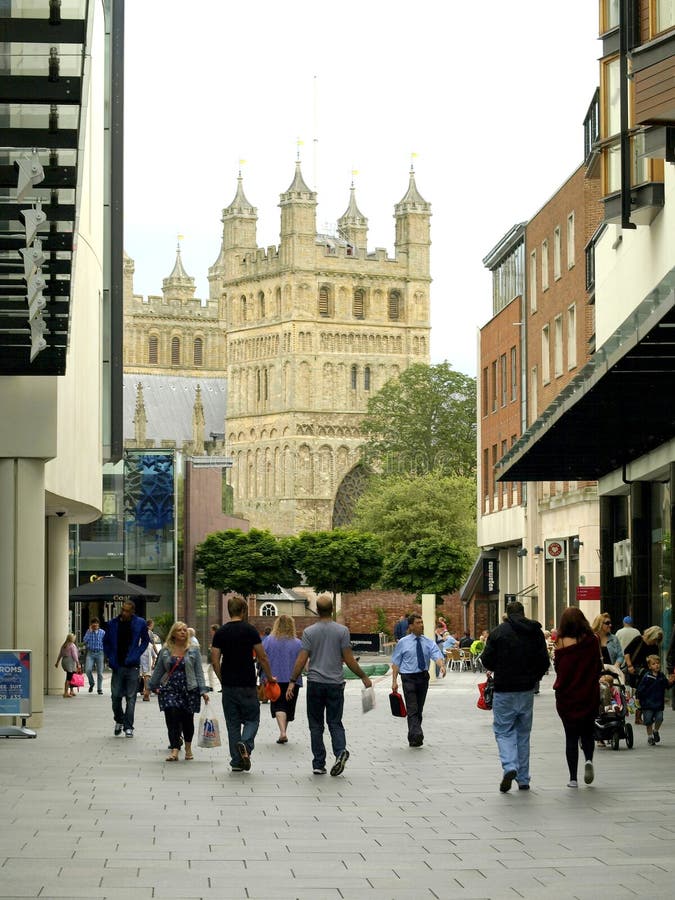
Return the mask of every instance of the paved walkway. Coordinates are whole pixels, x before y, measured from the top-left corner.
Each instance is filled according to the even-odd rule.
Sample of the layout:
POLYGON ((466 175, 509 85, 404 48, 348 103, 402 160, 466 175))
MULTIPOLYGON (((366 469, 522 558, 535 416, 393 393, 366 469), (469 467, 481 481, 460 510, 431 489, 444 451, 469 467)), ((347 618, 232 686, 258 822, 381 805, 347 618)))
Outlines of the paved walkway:
POLYGON ((418 751, 407 748, 404 721, 391 718, 388 704, 389 676, 377 682, 378 707, 364 716, 360 711, 360 682, 347 682, 345 722, 352 756, 342 777, 312 776, 303 695, 288 745, 276 745, 277 730, 265 705, 251 773, 230 774, 225 749, 195 751, 195 762, 165 763, 167 735, 155 700, 137 705, 137 732, 134 739, 114 738, 108 686, 103 697, 83 692, 73 701, 51 696, 46 703, 45 724, 35 740, 0 740, 0 897, 81 898, 281 898, 309 900, 396 900, 428 898, 563 898, 632 897, 671 898, 675 893, 675 714, 667 709, 661 746, 647 748, 644 728, 636 729, 636 749, 597 752, 595 784, 568 790, 562 731, 556 715, 548 675, 536 700, 531 792, 498 793, 500 773, 489 713, 476 710, 476 675, 453 672, 430 688, 425 717, 426 746, 418 751))

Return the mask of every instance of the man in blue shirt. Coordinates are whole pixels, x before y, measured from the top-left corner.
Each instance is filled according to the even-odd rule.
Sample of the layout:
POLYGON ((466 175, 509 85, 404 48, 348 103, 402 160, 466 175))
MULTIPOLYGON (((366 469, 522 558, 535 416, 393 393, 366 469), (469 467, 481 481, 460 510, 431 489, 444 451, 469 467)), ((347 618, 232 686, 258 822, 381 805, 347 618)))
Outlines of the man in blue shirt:
POLYGON ((397 622, 394 628, 394 637, 397 642, 406 635, 408 631, 408 617, 403 614, 397 622))
POLYGON ((93 692, 94 685, 93 670, 95 667, 97 675, 97 691, 100 696, 102 694, 104 661, 104 652, 103 643, 105 636, 105 631, 100 628, 99 619, 95 617, 90 620, 89 628, 82 639, 86 649, 85 671, 89 684, 89 693, 93 692))
POLYGON ((418 614, 411 614, 408 619, 410 633, 403 637, 397 644, 392 655, 392 691, 397 691, 398 677, 400 671, 404 698, 407 709, 408 731, 408 740, 410 747, 421 747, 424 739, 422 728, 423 711, 429 684, 429 668, 431 660, 435 660, 443 678, 446 672, 442 653, 435 641, 425 636, 423 618, 418 614))

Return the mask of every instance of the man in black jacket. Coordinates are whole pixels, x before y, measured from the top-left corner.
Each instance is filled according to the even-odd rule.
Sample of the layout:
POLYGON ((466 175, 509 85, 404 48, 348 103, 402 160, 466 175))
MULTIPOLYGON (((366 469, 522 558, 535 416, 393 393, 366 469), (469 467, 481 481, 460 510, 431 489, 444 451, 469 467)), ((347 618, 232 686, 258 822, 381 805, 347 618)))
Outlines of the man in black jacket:
POLYGON ((514 779, 521 790, 528 790, 530 781, 529 761, 530 735, 532 725, 534 693, 537 683, 547 671, 550 663, 543 632, 540 623, 525 618, 521 601, 511 601, 506 606, 507 619, 489 634, 481 659, 483 666, 494 675, 493 727, 503 770, 500 792, 509 792, 514 779))

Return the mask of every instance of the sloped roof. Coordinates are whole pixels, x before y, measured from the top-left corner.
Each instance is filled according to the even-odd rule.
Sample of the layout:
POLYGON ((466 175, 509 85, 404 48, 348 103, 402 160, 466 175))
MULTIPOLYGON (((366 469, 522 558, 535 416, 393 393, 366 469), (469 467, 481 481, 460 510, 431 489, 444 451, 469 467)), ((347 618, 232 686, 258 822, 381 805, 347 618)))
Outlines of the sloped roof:
POLYGON ((227 382, 226 378, 212 378, 125 373, 123 377, 123 406, 124 440, 134 440, 134 419, 138 384, 141 383, 147 420, 146 437, 157 445, 164 440, 174 441, 180 446, 183 442, 192 440, 193 409, 198 384, 200 388, 205 420, 204 438, 208 440, 211 432, 223 433, 226 412, 227 382))

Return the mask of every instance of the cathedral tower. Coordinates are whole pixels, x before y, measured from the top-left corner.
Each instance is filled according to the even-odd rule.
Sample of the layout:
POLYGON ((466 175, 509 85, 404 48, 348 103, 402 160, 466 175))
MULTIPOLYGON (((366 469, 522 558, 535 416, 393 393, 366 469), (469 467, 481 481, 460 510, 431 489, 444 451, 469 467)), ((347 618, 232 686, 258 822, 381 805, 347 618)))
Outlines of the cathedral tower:
POLYGON ((340 522, 340 497, 358 469, 362 439, 358 428, 369 397, 414 362, 429 362, 429 204, 419 195, 411 172, 408 192, 396 208, 396 257, 392 260, 383 249, 367 252, 367 220, 358 209, 353 185, 337 234, 316 234, 316 194, 306 187, 298 161, 291 186, 280 198, 281 230, 279 247, 254 247, 256 212, 244 196, 240 176, 234 203, 223 213, 223 243, 219 257, 209 271, 212 299, 217 300, 225 333, 228 381, 227 450, 233 458, 232 480, 236 513, 249 519, 252 526, 267 528, 278 534, 327 529, 340 522))

